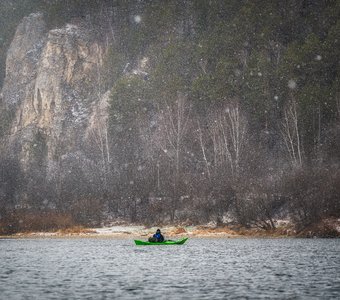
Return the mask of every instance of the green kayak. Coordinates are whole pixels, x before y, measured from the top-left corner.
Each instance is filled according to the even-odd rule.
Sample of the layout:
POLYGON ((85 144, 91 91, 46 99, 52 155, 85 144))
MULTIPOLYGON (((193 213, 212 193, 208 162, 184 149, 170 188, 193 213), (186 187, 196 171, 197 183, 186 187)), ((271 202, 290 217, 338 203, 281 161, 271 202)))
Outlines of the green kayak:
POLYGON ((176 241, 168 240, 170 241, 158 242, 151 242, 138 240, 134 240, 136 245, 182 245, 186 242, 188 238, 183 238, 181 239, 176 241))

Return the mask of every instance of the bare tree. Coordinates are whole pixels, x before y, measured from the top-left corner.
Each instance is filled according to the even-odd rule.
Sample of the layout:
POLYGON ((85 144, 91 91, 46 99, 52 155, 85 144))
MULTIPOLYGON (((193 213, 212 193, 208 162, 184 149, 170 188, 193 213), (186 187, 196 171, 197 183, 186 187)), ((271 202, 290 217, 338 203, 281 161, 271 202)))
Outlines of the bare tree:
POLYGON ((178 92, 178 96, 174 106, 172 107, 167 105, 165 112, 165 123, 164 121, 165 128, 165 132, 167 139, 168 143, 175 153, 175 169, 176 171, 175 176, 176 180, 179 176, 182 145, 184 137, 187 132, 188 126, 188 122, 190 114, 190 108, 187 103, 184 95, 178 92))
POLYGON ((207 160, 207 153, 208 149, 213 153, 209 155, 213 161, 213 165, 216 174, 221 169, 227 167, 230 171, 231 175, 235 177, 239 174, 240 168, 240 164, 246 143, 247 127, 246 118, 243 116, 237 103, 233 103, 228 105, 225 109, 220 112, 213 114, 209 123, 207 133, 209 136, 212 147, 205 147, 202 138, 202 131, 200 125, 198 131, 200 144, 202 151, 203 157, 206 162, 207 167, 209 166, 209 162, 207 160))
POLYGON ((221 115, 220 122, 221 129, 223 133, 223 137, 225 145, 225 149, 229 152, 228 153, 229 162, 234 173, 239 174, 239 165, 242 152, 245 141, 246 125, 247 127, 245 118, 241 115, 240 110, 238 104, 235 105, 229 107, 225 110, 225 114, 221 115))
POLYGON ((338 118, 340 121, 340 89, 338 92, 337 90, 336 97, 336 105, 338 118))
POLYGON ((198 135, 200 146, 202 153, 203 157, 206 167, 207 173, 209 180, 211 179, 210 164, 208 160, 206 152, 207 152, 203 138, 202 128, 201 130, 201 128, 199 119, 197 120, 198 126, 198 135))
POLYGON ((172 105, 168 105, 166 102, 166 108, 160 111, 161 118, 160 133, 164 134, 164 138, 160 140, 160 146, 171 162, 171 169, 175 170, 172 172, 173 194, 171 214, 171 219, 174 219, 174 215, 180 195, 179 183, 181 175, 181 164, 184 140, 189 128, 190 112, 190 106, 187 101, 186 96, 178 92, 176 102, 172 105))
POLYGON ((288 104, 284 110, 284 114, 283 119, 281 125, 281 134, 287 150, 289 156, 292 164, 296 167, 301 167, 303 162, 301 140, 299 126, 299 118, 296 100, 295 102, 294 97, 288 104))

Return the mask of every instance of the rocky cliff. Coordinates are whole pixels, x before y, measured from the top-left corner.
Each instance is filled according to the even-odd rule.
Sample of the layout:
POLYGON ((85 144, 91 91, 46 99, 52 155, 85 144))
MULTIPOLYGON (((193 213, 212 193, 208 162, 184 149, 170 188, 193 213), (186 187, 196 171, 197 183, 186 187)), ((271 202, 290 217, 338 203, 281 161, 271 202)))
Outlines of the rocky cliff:
POLYGON ((107 49, 96 37, 91 27, 83 20, 68 24, 61 28, 47 30, 43 14, 36 13, 25 17, 19 26, 9 49, 6 64, 6 76, 2 92, 3 102, 5 106, 15 111, 15 116, 10 131, 11 146, 16 146, 16 153, 19 153, 23 165, 27 165, 33 148, 40 147, 40 152, 43 151, 47 160, 52 161, 57 157, 75 152, 80 151, 85 143, 87 128, 96 126, 96 122, 101 122, 101 118, 105 118, 108 94, 101 85, 101 76, 104 67, 103 62, 107 49))

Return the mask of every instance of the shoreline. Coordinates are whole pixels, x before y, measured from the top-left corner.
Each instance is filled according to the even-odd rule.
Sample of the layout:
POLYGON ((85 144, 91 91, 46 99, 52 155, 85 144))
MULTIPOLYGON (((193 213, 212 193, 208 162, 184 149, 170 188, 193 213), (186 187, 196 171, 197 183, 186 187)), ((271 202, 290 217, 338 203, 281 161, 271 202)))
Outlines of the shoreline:
MULTIPOLYGON (((143 226, 123 225, 115 226, 96 228, 85 228, 77 227, 64 230, 60 230, 52 232, 21 232, 10 235, 0 235, 0 238, 14 239, 27 238, 78 238, 95 238, 140 239, 147 239, 148 237, 153 235, 157 228, 155 227, 147 228, 143 226)), ((182 237, 222 237, 226 238, 237 237, 242 237, 233 232, 228 232, 224 230, 213 233, 210 229, 206 230, 198 229, 196 226, 184 227, 166 226, 168 227, 162 227, 162 232, 166 238, 178 239, 182 237)))
MULTIPOLYGON (((156 231, 156 227, 147 228, 143 226, 137 226, 129 225, 123 226, 115 226, 96 228, 85 228, 77 227, 64 230, 60 230, 53 232, 22 232, 9 235, 0 235, 0 238, 11 238, 15 239, 26 238, 66 238, 73 237, 96 238, 115 238, 130 239, 128 238, 137 239, 146 239, 156 231)), ((233 230, 227 227, 218 227, 216 228, 200 226, 167 226, 162 228, 162 232, 166 238, 176 238, 187 237, 191 238, 195 237, 199 238, 210 237, 229 238, 254 237, 254 234, 240 234, 233 230)), ((268 236, 268 233, 263 235, 268 236)))
MULTIPOLYGON (((226 226, 222 227, 210 226, 167 226, 161 227, 162 232, 166 238, 177 239, 184 237, 195 238, 282 238, 340 238, 340 230, 332 234, 319 232, 317 233, 310 230, 306 230, 298 233, 290 227, 282 227, 268 231, 260 229, 255 229, 233 228, 226 226)), ((150 227, 130 225, 113 225, 113 226, 94 228, 86 228, 79 226, 55 231, 21 232, 10 235, 0 235, 0 239, 51 238, 101 238, 124 239, 140 239, 145 240, 155 232, 158 227, 150 227)))

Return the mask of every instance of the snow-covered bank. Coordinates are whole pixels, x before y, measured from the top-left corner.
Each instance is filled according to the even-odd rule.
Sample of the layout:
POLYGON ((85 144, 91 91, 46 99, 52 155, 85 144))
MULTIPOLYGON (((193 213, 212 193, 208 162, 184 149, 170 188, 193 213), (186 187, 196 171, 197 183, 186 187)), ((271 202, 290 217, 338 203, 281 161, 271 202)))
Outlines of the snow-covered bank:
MULTIPOLYGON (((340 219, 327 219, 298 231, 294 228, 293 224, 283 220, 276 222, 278 228, 271 230, 265 230, 253 228, 248 229, 236 226, 217 226, 212 223, 204 225, 190 226, 164 226, 160 227, 163 233, 166 238, 194 237, 215 237, 226 238, 249 237, 279 237, 340 237, 340 219)), ((78 226, 52 232, 29 232, 17 233, 10 236, 3 236, 14 238, 32 238, 87 237, 110 238, 126 238, 130 239, 135 238, 147 239, 147 237, 152 236, 158 227, 146 227, 141 225, 125 224, 112 224, 109 226, 94 228, 86 228, 78 226)))
MULTIPOLYGON (((291 222, 287 220, 275 220, 276 229, 270 230, 265 230, 257 228, 245 228, 238 226, 216 226, 216 224, 212 222, 204 225, 188 226, 164 226, 160 228, 166 237, 171 237, 173 238, 185 236, 192 237, 224 237, 228 238, 237 237, 340 237, 340 219, 327 219, 305 228, 302 230, 297 230, 291 222)), ((90 229, 93 231, 92 235, 114 237, 147 237, 152 235, 156 231, 157 227, 148 227, 128 224, 126 225, 115 225, 106 227, 90 229)))
MULTIPOLYGON (((195 236, 210 236, 215 235, 222 236, 226 236, 230 237, 239 235, 237 233, 231 230, 226 227, 218 228, 213 228, 201 226, 186 226, 184 227, 172 226, 161 227, 162 232, 166 237, 195 236)), ((104 236, 131 236, 146 237, 150 236, 155 233, 158 227, 153 227, 149 228, 142 226, 113 226, 111 227, 97 228, 93 229, 95 235, 104 236)))
MULTIPOLYGON (((131 238, 141 238, 145 239, 155 233, 157 227, 150 227, 131 225, 115 225, 111 226, 98 228, 86 228, 76 227, 65 230, 61 230, 54 232, 39 232, 17 233, 9 237, 15 238, 24 238, 28 237, 32 238, 57 237, 84 237, 131 238)), ((187 226, 183 227, 173 226, 161 227, 162 232, 166 238, 169 237, 173 238, 185 236, 190 237, 233 237, 242 236, 226 227, 213 228, 208 226, 187 226)))

